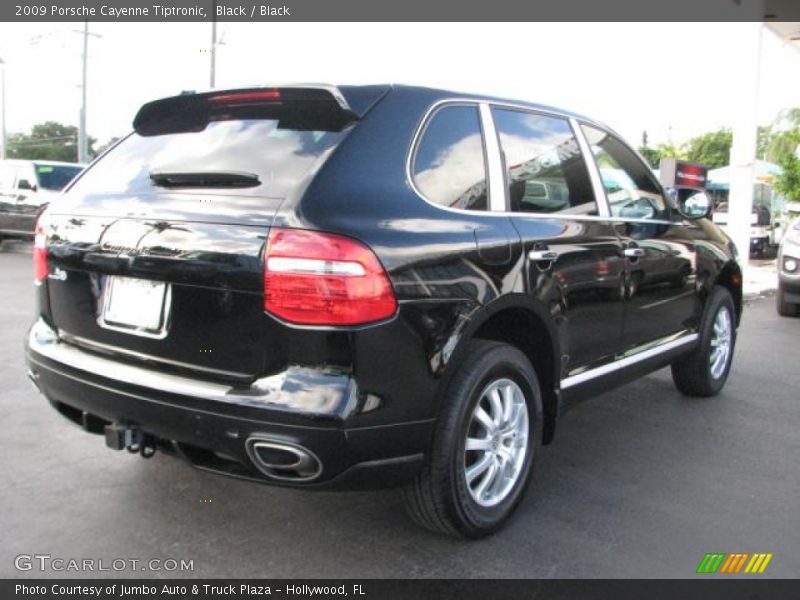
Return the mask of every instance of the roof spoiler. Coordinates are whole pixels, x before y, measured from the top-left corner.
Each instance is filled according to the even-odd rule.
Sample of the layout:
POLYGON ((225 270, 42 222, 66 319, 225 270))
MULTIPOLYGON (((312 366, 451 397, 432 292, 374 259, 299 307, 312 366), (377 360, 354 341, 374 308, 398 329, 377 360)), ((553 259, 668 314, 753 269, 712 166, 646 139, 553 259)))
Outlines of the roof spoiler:
POLYGON ((199 93, 188 92, 146 103, 138 111, 133 122, 133 128, 140 135, 151 136, 185 132, 202 131, 211 121, 253 119, 277 119, 280 127, 308 130, 338 131, 360 117, 352 110, 341 91, 335 86, 314 84, 271 87, 253 87, 211 91, 199 93))

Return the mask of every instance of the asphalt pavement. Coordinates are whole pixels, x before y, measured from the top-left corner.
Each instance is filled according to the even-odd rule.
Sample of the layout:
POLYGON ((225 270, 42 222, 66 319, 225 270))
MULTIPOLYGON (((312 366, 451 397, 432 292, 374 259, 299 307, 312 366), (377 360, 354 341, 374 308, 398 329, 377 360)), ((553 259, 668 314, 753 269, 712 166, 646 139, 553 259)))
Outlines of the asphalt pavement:
POLYGON ((691 578, 706 552, 768 552, 775 556, 761 577, 800 577, 800 395, 797 380, 800 364, 800 319, 779 318, 771 298, 750 300, 745 312, 731 376, 723 393, 712 399, 689 399, 676 392, 667 369, 577 406, 560 420, 554 443, 542 450, 528 495, 505 531, 482 541, 461 541, 426 532, 408 520, 397 492, 307 492, 262 486, 200 472, 161 454, 149 460, 105 448, 102 437, 86 434, 56 413, 34 390, 25 376, 22 338, 33 316, 32 265, 24 247, 9 245, 0 252, 0 382, 0 450, 2 477, 0 488, 0 577, 85 576, 306 577, 448 577, 457 578, 620 577, 691 578), (17 571, 14 557, 35 554, 67 559, 102 559, 107 566, 115 559, 192 559, 191 573, 143 572, 129 568, 121 572, 17 571))

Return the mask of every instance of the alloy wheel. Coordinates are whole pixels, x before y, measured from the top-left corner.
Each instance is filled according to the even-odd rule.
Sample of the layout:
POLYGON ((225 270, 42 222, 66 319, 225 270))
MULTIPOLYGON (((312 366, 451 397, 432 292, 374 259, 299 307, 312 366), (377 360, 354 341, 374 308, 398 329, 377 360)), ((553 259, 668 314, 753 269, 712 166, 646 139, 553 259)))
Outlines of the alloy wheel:
POLYGON ((716 316, 714 321, 710 346, 709 366, 711 375, 715 379, 719 379, 724 375, 727 365, 731 350, 732 334, 732 321, 730 313, 726 306, 721 306, 716 316))
POLYGON ((528 446, 529 428, 528 409, 524 394, 518 384, 507 377, 490 382, 484 389, 473 410, 467 429, 464 456, 464 473, 468 489, 473 500, 482 507, 495 506, 504 500, 514 488, 522 472, 528 446))

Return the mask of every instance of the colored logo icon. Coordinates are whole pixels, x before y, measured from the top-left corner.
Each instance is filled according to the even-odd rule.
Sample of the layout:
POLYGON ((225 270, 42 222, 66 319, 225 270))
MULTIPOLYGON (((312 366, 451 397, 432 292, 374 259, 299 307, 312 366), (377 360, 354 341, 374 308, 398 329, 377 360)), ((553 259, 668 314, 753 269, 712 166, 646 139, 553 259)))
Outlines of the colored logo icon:
POLYGON ((773 553, 732 553, 728 554, 724 553, 707 553, 702 560, 696 571, 699 574, 760 574, 764 573, 768 565, 773 557, 773 553))

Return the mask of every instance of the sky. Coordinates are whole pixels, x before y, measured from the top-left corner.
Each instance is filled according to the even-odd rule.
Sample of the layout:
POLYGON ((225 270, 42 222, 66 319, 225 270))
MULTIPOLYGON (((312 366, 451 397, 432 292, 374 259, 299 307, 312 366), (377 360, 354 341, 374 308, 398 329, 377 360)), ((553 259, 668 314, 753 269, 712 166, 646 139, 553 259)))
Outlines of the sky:
MULTIPOLYGON (((742 72, 743 52, 752 52, 741 40, 749 24, 635 23, 512 23, 221 23, 217 65, 217 87, 293 82, 417 84, 538 102, 578 112, 609 124, 638 146, 646 129, 651 145, 670 140, 678 144, 697 134, 733 124, 738 107, 731 97, 742 72)), ((146 101, 186 91, 209 88, 210 23, 91 23, 89 49, 87 122, 90 135, 102 142, 128 132, 138 107, 146 101)), ((78 124, 80 101, 82 23, 0 23, 0 56, 6 63, 7 131, 28 131, 33 124, 49 120, 78 124)), ((800 105, 800 53, 765 29, 762 39, 759 121, 770 123, 781 109, 800 105)))

